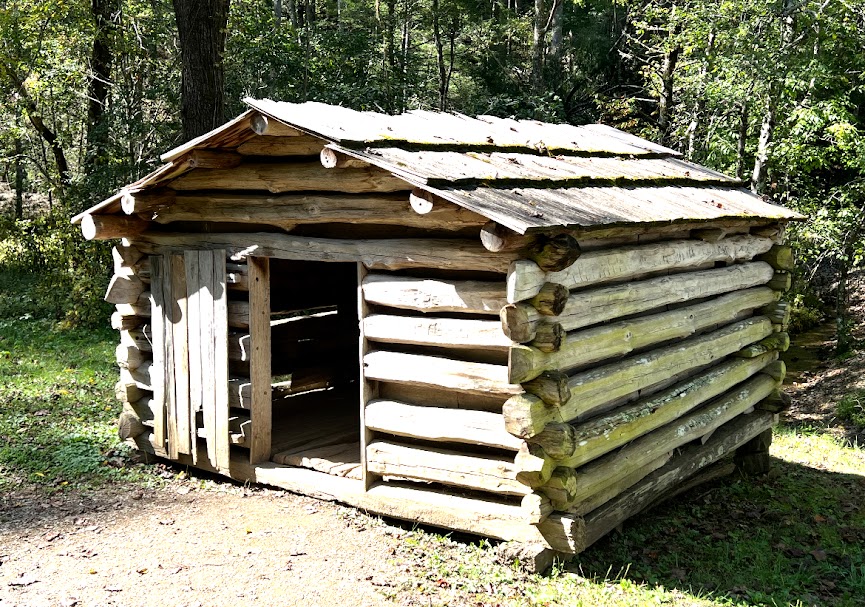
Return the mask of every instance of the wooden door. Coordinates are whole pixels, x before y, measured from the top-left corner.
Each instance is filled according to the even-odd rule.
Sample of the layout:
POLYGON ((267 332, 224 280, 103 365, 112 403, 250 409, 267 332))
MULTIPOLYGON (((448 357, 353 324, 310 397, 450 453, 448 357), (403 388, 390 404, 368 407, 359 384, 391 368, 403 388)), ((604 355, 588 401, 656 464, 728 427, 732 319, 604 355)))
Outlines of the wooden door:
POLYGON ((199 438, 205 438, 207 461, 218 470, 228 472, 230 457, 228 378, 228 334, 225 250, 207 251, 188 250, 183 252, 151 257, 151 304, 153 344, 154 442, 163 448, 161 455, 176 460, 180 454, 189 454, 197 464, 199 438))

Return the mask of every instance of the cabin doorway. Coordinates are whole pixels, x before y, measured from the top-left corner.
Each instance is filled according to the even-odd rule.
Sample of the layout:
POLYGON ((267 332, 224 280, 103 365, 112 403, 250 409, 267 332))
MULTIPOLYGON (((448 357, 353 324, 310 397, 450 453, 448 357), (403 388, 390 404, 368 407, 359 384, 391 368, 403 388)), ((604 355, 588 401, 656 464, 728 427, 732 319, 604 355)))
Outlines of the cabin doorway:
POLYGON ((272 430, 271 460, 279 464, 308 468, 329 474, 361 479, 360 437, 359 370, 358 272, 357 264, 270 259, 270 270, 272 430))

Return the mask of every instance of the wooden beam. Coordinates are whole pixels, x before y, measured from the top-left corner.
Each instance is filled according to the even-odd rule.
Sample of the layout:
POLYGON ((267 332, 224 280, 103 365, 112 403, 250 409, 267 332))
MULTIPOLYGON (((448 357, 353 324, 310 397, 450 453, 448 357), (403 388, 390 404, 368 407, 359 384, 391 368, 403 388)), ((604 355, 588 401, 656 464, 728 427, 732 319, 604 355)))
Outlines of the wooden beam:
POLYGON ((560 272, 546 272, 540 269, 536 263, 526 260, 515 261, 508 273, 508 300, 513 303, 534 297, 545 282, 553 282, 574 289, 604 283, 636 278, 650 273, 673 270, 685 270, 705 263, 721 261, 730 262, 746 260, 768 251, 773 245, 771 239, 744 235, 729 237, 715 243, 693 240, 670 241, 627 247, 620 247, 586 252, 572 265, 560 272))
POLYGON ((725 324, 741 318, 742 314, 766 305, 774 300, 774 291, 765 287, 757 287, 725 295, 695 305, 586 330, 569 333, 558 351, 547 353, 531 346, 515 345, 509 351, 509 378, 512 383, 523 383, 536 377, 546 370, 560 370, 566 372, 599 361, 620 357, 652 345, 690 336, 712 326, 725 324))
MULTIPOLYGON (((166 346, 165 341, 165 316, 162 311, 164 305, 163 280, 163 275, 167 270, 162 256, 150 256, 152 288, 150 295, 152 308, 158 312, 152 320, 153 350, 153 359, 151 367, 158 370, 156 381, 151 378, 149 388, 153 390, 154 412, 153 438, 155 445, 157 455, 167 456, 166 446, 167 440, 167 426, 168 398, 166 387, 163 382, 164 376, 166 346)), ((145 372, 145 365, 141 365, 135 370, 141 373, 145 372)), ((125 379, 123 370, 121 370, 121 380, 125 379)), ((129 375, 134 381, 135 377, 130 371, 129 375)))
MULTIPOLYGON (((267 404, 270 406, 285 398, 311 391, 325 389, 347 380, 334 373, 334 369, 325 367, 310 367, 308 368, 299 368, 293 371, 290 379, 276 382, 270 383, 271 401, 267 404)), ((236 377, 229 380, 229 406, 235 408, 252 409, 252 388, 249 378, 236 377)))
POLYGON ((272 432, 271 352, 270 299, 270 267, 268 258, 251 257, 248 261, 249 270, 250 340, 250 369, 251 399, 250 416, 251 422, 250 459, 251 464, 267 461, 271 458, 272 432))
POLYGON ((194 149, 189 152, 188 157, 190 168, 211 169, 229 169, 240 165, 244 158, 239 154, 229 150, 207 149, 194 149))
POLYGON ((364 321, 370 314, 369 304, 365 300, 362 288, 363 283, 368 274, 368 268, 362 263, 357 263, 356 295, 357 315, 359 322, 358 356, 360 363, 359 367, 360 451, 362 482, 364 491, 368 491, 379 477, 370 470, 367 459, 367 448, 373 439, 374 431, 366 425, 366 408, 368 404, 379 396, 381 382, 372 381, 363 362, 371 349, 370 343, 366 338, 364 321))
POLYGON ((195 169, 168 183, 170 188, 183 191, 212 189, 219 190, 264 190, 274 193, 297 191, 336 191, 348 193, 389 192, 405 191, 411 188, 410 184, 386 171, 374 167, 349 169, 334 171, 322 167, 321 162, 295 163, 288 165, 277 163, 245 163, 231 169, 195 169))
POLYGON ((787 271, 791 271, 795 269, 795 257, 792 247, 785 245, 774 245, 769 251, 759 256, 759 259, 768 263, 776 270, 787 271))
POLYGON ((158 189, 160 190, 138 191, 128 191, 124 192, 121 198, 121 207, 124 213, 128 215, 150 214, 164 210, 174 203, 176 196, 174 191, 166 189, 158 189))
POLYGON ((580 466, 624 445, 653 430, 674 421, 700 405, 716 397, 758 373, 765 372, 777 357, 777 352, 750 359, 730 359, 675 384, 671 387, 582 423, 574 424, 549 424, 542 432, 527 440, 541 446, 547 454, 558 461, 567 459, 573 467, 580 466))
POLYGON ((114 274, 111 279, 104 298, 106 302, 117 304, 132 303, 137 301, 139 297, 145 290, 145 286, 141 280, 133 274, 128 273, 122 274, 114 274))
POLYGON ((80 223, 83 236, 87 240, 101 240, 127 238, 135 237, 145 231, 150 226, 148 222, 136 216, 114 215, 103 215, 85 214, 80 223))
POLYGON ((228 310, 226 276, 226 251, 215 250, 210 252, 213 259, 212 278, 208 287, 213 294, 213 317, 211 334, 213 341, 213 363, 212 380, 214 384, 214 404, 216 419, 216 440, 217 468, 229 471, 230 453, 230 414, 228 400, 228 347, 227 343, 228 323, 228 310))
POLYGON ((513 458, 491 455, 485 456, 464 454, 456 451, 427 446, 421 447, 376 439, 367 446, 367 460, 370 471, 385 476, 403 478, 427 482, 431 482, 506 495, 525 495, 531 491, 516 480, 513 458))
POLYGON ((258 136, 285 137, 302 136, 302 132, 279 121, 259 113, 252 116, 250 123, 250 127, 258 136))
MULTIPOLYGON (((668 305, 762 285, 772 278, 772 268, 764 262, 753 262, 727 267, 665 276, 619 285, 572 293, 560 315, 545 319, 552 322, 559 322, 566 331, 588 326, 620 317, 647 311, 668 305)), ((523 343, 533 339, 542 316, 535 308, 526 303, 510 304, 501 311, 504 333, 515 341, 523 343)))
MULTIPOLYGON (((363 296, 368 303, 429 313, 452 312, 479 314, 498 315, 502 307, 507 304, 503 284, 493 282, 462 280, 421 279, 383 274, 368 274, 363 281, 363 296)), ((501 333, 500 326, 497 332, 501 333)))
POLYGON ((440 357, 381 351, 373 351, 366 354, 363 359, 365 375, 368 379, 423 386, 436 386, 463 391, 474 394, 504 396, 519 394, 523 392, 521 386, 508 383, 506 366, 460 361, 440 357))
POLYGON ((491 255, 477 242, 458 239, 402 239, 356 240, 314 238, 272 233, 176 233, 151 231, 135 237, 136 247, 145 250, 226 249, 234 260, 246 259, 250 256, 258 256, 307 261, 360 262, 371 270, 391 270, 425 268, 492 272, 504 274, 513 257, 506 255, 491 255))
POLYGON ((500 323, 493 320, 481 320, 415 317, 378 314, 373 314, 364 319, 364 332, 368 340, 379 342, 408 344, 454 348, 507 350, 512 343, 502 332, 500 323))
POLYGON ((480 233, 480 238, 484 248, 491 252, 518 252, 528 247, 534 240, 534 236, 520 234, 493 221, 488 221, 483 226, 480 233))
POLYGON ((328 169, 361 168, 365 168, 370 164, 363 160, 349 156, 341 152, 325 147, 320 151, 320 159, 322 166, 328 169))
POLYGON ((538 435, 550 421, 561 423, 588 416, 602 409, 605 405, 683 372, 709 364, 737 351, 747 344, 758 341, 772 333, 772 325, 766 317, 757 317, 735 323, 710 333, 696 337, 638 356, 639 361, 629 358, 582 372, 570 377, 569 384, 573 397, 560 407, 551 407, 535 396, 517 395, 506 402, 503 409, 507 430, 522 439, 538 435))
POLYGON ((198 463, 198 451, 197 447, 198 435, 197 413, 202 410, 205 396, 203 365, 205 358, 205 333, 207 329, 202 323, 204 322, 201 314, 203 291, 200 268, 200 256, 198 251, 188 250, 183 253, 187 292, 187 316, 189 391, 191 456, 194 462, 198 463))
POLYGON ((175 254, 168 257, 171 271, 171 287, 173 302, 173 310, 171 316, 173 347, 173 379, 176 403, 176 442, 178 453, 191 454, 193 448, 192 433, 195 423, 195 418, 190 406, 189 369, 188 306, 188 290, 186 280, 184 256, 175 254))
POLYGON ((240 144, 236 150, 240 154, 246 156, 309 156, 318 155, 327 141, 311 136, 299 135, 282 137, 270 136, 255 136, 240 144))
POLYGON ((269 224, 289 229, 295 225, 327 223, 394 225, 439 230, 458 230, 481 226, 485 217, 452 204, 438 205, 433 212, 421 217, 411 209, 405 194, 334 194, 310 193, 269 195, 255 192, 241 193, 208 192, 200 193, 177 194, 173 204, 157 212, 154 221, 163 224, 180 221, 208 221, 242 223, 269 224))
POLYGON ((365 414, 366 426, 372 430, 400 436, 436 442, 448 442, 484 446, 513 451, 519 450, 522 441, 504 431, 504 423, 500 413, 456 409, 416 405, 389 400, 377 399, 367 404, 365 414))

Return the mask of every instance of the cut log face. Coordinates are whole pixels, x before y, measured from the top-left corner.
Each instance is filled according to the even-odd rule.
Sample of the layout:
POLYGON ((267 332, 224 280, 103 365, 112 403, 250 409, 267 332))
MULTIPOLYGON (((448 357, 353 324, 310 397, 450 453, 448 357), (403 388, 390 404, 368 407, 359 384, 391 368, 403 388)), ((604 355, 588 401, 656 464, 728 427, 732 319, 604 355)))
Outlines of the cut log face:
POLYGON ((582 288, 606 282, 619 281, 661 271, 688 269, 704 263, 721 261, 732 262, 750 259, 769 250, 773 244, 770 239, 747 235, 729 237, 714 243, 692 240, 672 241, 586 252, 569 267, 559 272, 545 272, 534 262, 527 260, 515 261, 508 274, 508 300, 513 303, 534 297, 545 282, 561 283, 569 289, 582 288))
POLYGON ((80 224, 83 236, 87 240, 102 240, 128 238, 134 237, 148 229, 148 222, 136 216, 108 215, 99 215, 87 214, 82 219, 80 224))

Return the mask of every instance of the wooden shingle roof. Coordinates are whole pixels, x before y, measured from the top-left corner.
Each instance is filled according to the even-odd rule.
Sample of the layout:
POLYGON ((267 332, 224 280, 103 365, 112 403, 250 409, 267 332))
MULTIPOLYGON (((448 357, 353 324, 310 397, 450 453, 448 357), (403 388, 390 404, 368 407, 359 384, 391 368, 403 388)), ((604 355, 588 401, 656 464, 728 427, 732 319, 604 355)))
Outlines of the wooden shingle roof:
MULTIPOLYGON (((585 228, 642 223, 657 224, 727 220, 801 220, 802 215, 765 201, 744 188, 738 180, 683 160, 678 152, 604 125, 571 126, 484 116, 473 118, 459 114, 415 110, 395 117, 313 102, 299 104, 247 98, 248 111, 233 121, 162 156, 168 164, 129 187, 138 190, 155 187, 194 167, 186 160, 193 149, 236 147, 249 132, 249 120, 258 113, 306 134, 326 140, 328 147, 390 172, 406 182, 480 214, 518 232, 558 227, 585 228)), ((116 195, 89 211, 113 212, 118 203, 116 195)))

